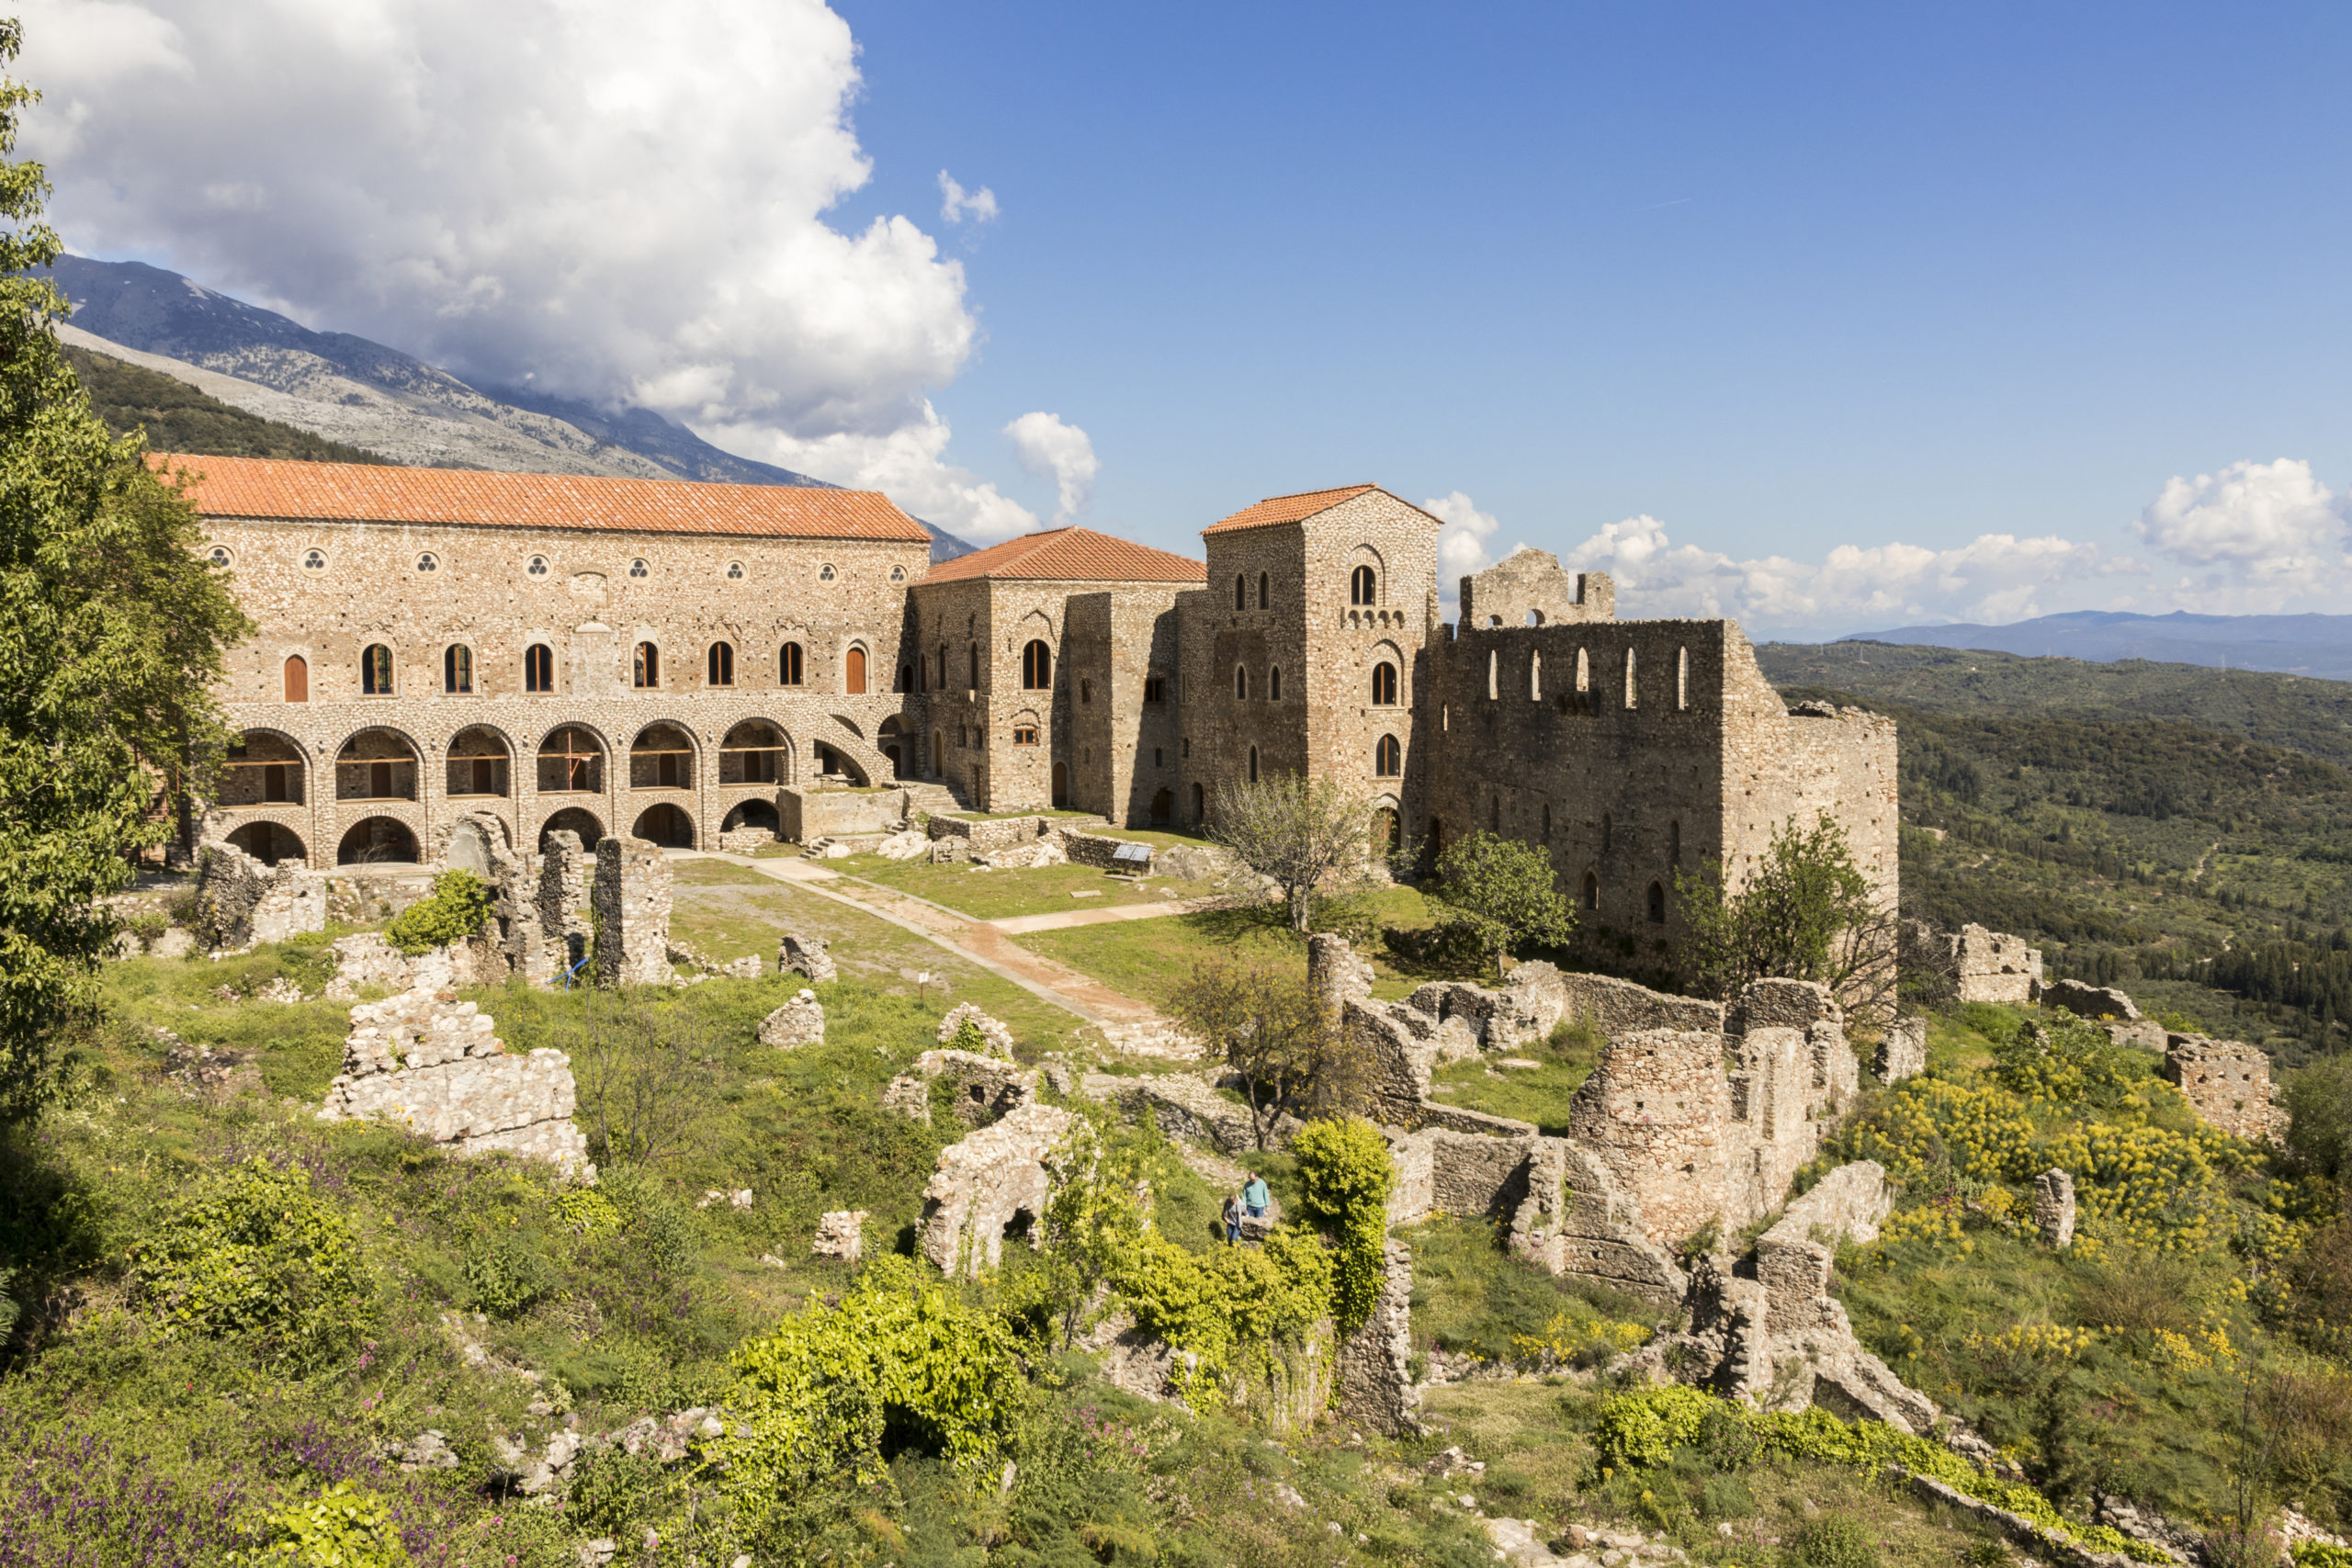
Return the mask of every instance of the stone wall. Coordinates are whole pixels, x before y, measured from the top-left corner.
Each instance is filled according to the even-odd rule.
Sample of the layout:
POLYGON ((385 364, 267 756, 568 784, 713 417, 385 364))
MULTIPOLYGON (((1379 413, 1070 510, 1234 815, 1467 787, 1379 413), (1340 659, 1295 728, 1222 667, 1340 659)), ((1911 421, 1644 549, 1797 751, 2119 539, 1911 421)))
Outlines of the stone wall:
POLYGON ((1006 1227, 1025 1215, 1034 1244, 1042 1238, 1042 1222, 1050 1184, 1046 1161, 1074 1120, 1069 1111, 1033 1102, 942 1151, 935 1174, 925 1188, 919 1233, 922 1256, 948 1274, 978 1277, 983 1269, 999 1266, 1006 1227))
POLYGON ((1600 975, 1572 973, 1562 976, 1566 1017, 1594 1024, 1605 1033, 1655 1030, 1721 1032, 1724 1026, 1724 1010, 1721 1003, 1657 992, 1629 981, 1600 975))
POLYGON ((1927 1064, 1927 1019, 1915 1015, 1893 1020, 1884 1030, 1874 1060, 1873 1070, 1882 1082, 1890 1087, 1925 1071, 1927 1064))
POLYGON ((326 878, 292 862, 267 866, 223 840, 208 839, 198 846, 195 903, 195 932, 204 947, 218 950, 285 941, 294 935, 324 931, 327 915, 326 878))
POLYGON ((1482 1047, 1491 1053, 1544 1040, 1567 1011, 1570 992, 1565 977, 1549 963, 1534 961, 1520 964, 1510 972, 1500 990, 1464 982, 1431 982, 1416 988, 1408 1005, 1444 1021, 1458 1017, 1467 1021, 1482 1047))
POLYGON ((661 849, 641 840, 606 837, 598 845, 594 897, 596 928, 594 967, 598 986, 667 985, 672 974, 666 952, 672 901, 672 873, 661 849))
POLYGON ((547 848, 541 859, 534 905, 539 925, 538 942, 525 948, 526 975, 536 984, 559 985, 565 973, 587 953, 591 926, 589 916, 593 862, 576 835, 564 829, 547 834, 547 848))
POLYGON ((2118 988, 2098 987, 2072 978, 2043 984, 2040 995, 2041 1003, 2094 1020, 2109 1019, 2126 1022, 2138 1022, 2143 1016, 2131 997, 2118 988))
POLYGON ((2042 957, 2039 950, 2029 947, 2021 937, 1990 931, 1979 925, 1967 924, 1957 935, 1946 938, 1956 974, 1958 1000, 2024 1005, 2036 999, 2042 985, 2042 957))
POLYGON ((821 838, 885 833, 908 818, 910 810, 908 793, 902 789, 868 789, 785 786, 776 790, 775 796, 780 825, 775 837, 789 842, 808 844, 821 838))
POLYGON ((2177 1087, 2191 1108, 2211 1126, 2233 1136, 2282 1144, 2290 1120, 2286 1111, 2275 1103, 2268 1055, 2259 1049, 2240 1042, 2215 1041, 2202 1035, 2170 1033, 2162 1075, 2177 1087))
POLYGON ((1369 1319, 1341 1343, 1337 1357, 1337 1385, 1333 1404, 1339 1417, 1352 1427, 1388 1436, 1417 1435, 1421 1431, 1419 1393, 1408 1369, 1411 1353, 1410 1301, 1412 1288, 1411 1252, 1403 1243, 1391 1239, 1386 1244, 1383 1289, 1369 1319))
POLYGON ((1681 1302, 1689 1282, 1668 1252, 1651 1237, 1638 1198, 1620 1186, 1610 1166, 1594 1151, 1566 1138, 1538 1138, 1527 1171, 1528 1196, 1513 1216, 1507 1243, 1511 1255, 1540 1265, 1555 1274, 1585 1279, 1654 1301, 1681 1302))

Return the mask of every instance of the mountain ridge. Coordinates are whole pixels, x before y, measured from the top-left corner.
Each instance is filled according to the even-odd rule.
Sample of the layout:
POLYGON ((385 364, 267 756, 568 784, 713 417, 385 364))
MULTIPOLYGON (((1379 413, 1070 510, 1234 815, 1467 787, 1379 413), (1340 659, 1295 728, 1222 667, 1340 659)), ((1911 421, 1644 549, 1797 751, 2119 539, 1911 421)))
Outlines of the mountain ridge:
POLYGON ((2162 615, 2114 611, 2074 611, 1999 626, 1968 623, 1907 626, 1849 635, 1836 641, 1951 648, 2105 662, 2131 659, 2270 671, 2331 679, 2352 679, 2352 615, 2324 614, 2228 615, 2177 611, 2162 615))

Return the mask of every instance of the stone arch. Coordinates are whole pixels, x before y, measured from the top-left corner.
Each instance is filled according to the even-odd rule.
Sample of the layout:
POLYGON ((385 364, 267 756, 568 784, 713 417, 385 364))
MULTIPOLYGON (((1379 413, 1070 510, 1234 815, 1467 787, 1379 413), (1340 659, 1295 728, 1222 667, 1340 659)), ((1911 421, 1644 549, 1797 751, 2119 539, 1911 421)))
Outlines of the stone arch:
POLYGON ((629 787, 633 790, 692 790, 700 750, 689 727, 677 721, 660 719, 645 725, 631 742, 629 757, 629 787))
POLYGON ((1032 637, 1023 645, 1021 663, 1022 689, 1028 691, 1048 690, 1052 683, 1053 660, 1052 649, 1043 638, 1032 637))
POLYGON ((821 774, 837 774, 848 776, 858 785, 865 786, 871 783, 870 768, 844 745, 837 741, 820 739, 813 742, 813 756, 821 774))
POLYGON ((1376 742, 1374 749, 1374 776, 1382 778, 1394 778, 1401 776, 1401 745, 1394 735, 1383 734, 1376 742))
POLYGON ((1163 786, 1156 791, 1150 800, 1148 809, 1148 819, 1154 826, 1164 827, 1170 821, 1173 811, 1173 798, 1170 791, 1163 786))
POLYGON ((707 647, 705 655, 706 684, 712 689, 732 688, 737 682, 735 649, 731 641, 722 637, 711 640, 707 647))
POLYGON ((1401 650, 1393 640, 1384 639, 1371 646, 1364 657, 1369 668, 1369 687, 1373 705, 1396 705, 1401 703, 1404 688, 1402 675, 1408 664, 1401 650))
POLYGON ((537 747, 535 773, 537 792, 544 795, 602 795, 605 791, 605 775, 612 748, 605 737, 587 724, 569 723, 552 728, 537 747))
POLYGON ((654 804, 639 813, 631 829, 632 836, 664 848, 692 849, 695 845, 695 834, 692 817, 674 803, 665 801, 654 804))
POLYGON ((1013 715, 1010 723, 1012 742, 1014 746, 1026 748, 1040 746, 1044 739, 1044 727, 1037 712, 1033 708, 1023 708, 1013 715))
POLYGON ((780 784, 792 783, 793 742, 786 728, 764 716, 741 720, 728 730, 720 741, 718 781, 720 785, 780 784))
POLYGON ((537 836, 537 847, 543 854, 548 850, 551 834, 558 831, 570 831, 579 838, 582 844, 593 853, 595 846, 605 835, 604 824, 596 815, 580 807, 566 807, 549 815, 541 825, 537 836))
POLYGON ((283 824, 269 820, 255 820, 242 825, 227 834, 227 841, 266 865, 275 865, 284 863, 307 863, 308 852, 300 835, 283 824))
POLYGON ((407 733, 389 726, 370 726, 352 733, 335 751, 335 800, 419 799, 418 771, 423 750, 407 733))
POLYGON ((1665 924, 1667 917, 1667 897, 1663 883, 1654 879, 1648 886, 1646 897, 1646 911, 1649 921, 1655 924, 1665 924))
POLYGON ((383 643, 370 643, 362 649, 360 656, 360 688, 362 695, 390 696, 397 694, 397 665, 390 646, 383 643))
POLYGON ((721 824, 721 833, 730 833, 746 829, 763 831, 775 837, 781 829, 780 817, 774 803, 764 798, 754 797, 738 802, 728 812, 721 824))
POLYGON ((244 729, 230 750, 215 805, 228 807, 264 805, 303 805, 307 797, 308 753, 290 733, 259 726, 244 729))
POLYGON ((1373 802, 1369 843, 1371 854, 1375 861, 1384 861, 1396 854, 1404 847, 1400 803, 1394 795, 1383 794, 1373 802))
POLYGON ((337 852, 337 864, 417 863, 419 857, 416 837, 408 825, 394 817, 370 816, 356 822, 342 836, 337 852))
POLYGON ((452 798, 477 797, 503 797, 511 795, 513 747, 503 732, 490 725, 472 725, 452 735, 446 751, 446 795, 452 798))
POLYGON ((444 646, 442 659, 442 690, 445 694, 469 694, 476 690, 477 679, 474 656, 469 645, 453 642, 444 646))
POLYGON ((1384 602, 1385 561, 1379 551, 1369 544, 1358 544, 1351 553, 1349 575, 1349 602, 1352 606, 1366 607, 1377 606, 1384 602))

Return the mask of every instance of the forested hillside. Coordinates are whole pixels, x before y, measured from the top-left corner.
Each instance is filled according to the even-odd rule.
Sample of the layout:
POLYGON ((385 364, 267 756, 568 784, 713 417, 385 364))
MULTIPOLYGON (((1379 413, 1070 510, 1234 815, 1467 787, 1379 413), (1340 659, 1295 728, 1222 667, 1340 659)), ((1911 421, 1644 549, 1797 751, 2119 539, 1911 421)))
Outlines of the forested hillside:
POLYGON ((170 376, 70 344, 62 350, 92 399, 93 411, 119 436, 143 425, 151 450, 198 455, 384 464, 390 459, 234 407, 170 376))
POLYGON ((2352 1007, 2352 684, 2133 661, 2110 665, 1938 649, 1843 644, 1827 647, 1767 646, 1758 658, 1787 695, 1861 704, 1901 723, 1905 897, 1909 911, 1949 927, 1969 920, 2035 938, 2055 973, 2114 984, 2220 1031, 2265 1042, 2284 1064, 2342 1046, 2352 1007))

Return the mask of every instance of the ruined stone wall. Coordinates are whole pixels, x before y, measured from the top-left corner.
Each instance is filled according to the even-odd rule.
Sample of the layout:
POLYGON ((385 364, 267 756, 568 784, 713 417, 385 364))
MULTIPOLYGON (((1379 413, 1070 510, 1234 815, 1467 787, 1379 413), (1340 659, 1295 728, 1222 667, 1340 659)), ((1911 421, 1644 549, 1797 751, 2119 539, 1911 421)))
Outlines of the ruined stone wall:
POLYGON ((2282 1143, 2290 1118, 2274 1102, 2268 1055, 2245 1043, 2219 1041, 2198 1035, 2169 1034, 2162 1076, 2177 1087, 2191 1108, 2211 1125, 2235 1137, 2282 1143))
POLYGON ((885 832, 910 814, 910 796, 904 789, 876 791, 786 787, 775 792, 781 823, 776 836, 788 842, 810 843, 820 838, 885 832))
POLYGON ((1657 992, 1621 978, 1585 973, 1562 975, 1566 1018, 1591 1022, 1608 1034, 1652 1030, 1721 1032, 1724 1026, 1724 1010, 1721 1003, 1657 992))
POLYGON ((673 880, 669 863, 658 847, 635 839, 607 838, 599 843, 593 900, 595 916, 594 970, 597 985, 605 987, 669 983, 672 973, 667 953, 673 880))
POLYGON ((293 935, 323 931, 327 916, 326 878, 293 863, 267 866, 224 841, 208 839, 198 846, 195 927, 198 942, 213 950, 286 941, 293 935))
POLYGON ((1958 934, 1946 940, 1957 975, 1957 998, 1962 1002, 1977 1001, 2022 1005, 2037 999, 2042 984, 2042 957, 2039 950, 2029 947, 2021 937, 1990 931, 1979 925, 1966 924, 1958 934))
POLYGON ((1620 1035, 1610 1040, 1600 1063, 1572 1100, 1569 1137, 1595 1154, 1609 1168, 1619 1190, 1637 1195, 1647 1235, 1655 1242, 1670 1245, 1700 1230, 1708 1221, 1724 1219, 1734 1168, 1734 1119, 1729 1085, 1724 1068, 1721 1035, 1655 1031, 1620 1035))
POLYGON ((586 953, 591 926, 588 914, 591 898, 590 869, 593 863, 576 835, 562 829, 548 834, 548 846, 541 858, 535 899, 539 941, 525 952, 524 969, 527 978, 537 984, 558 984, 571 964, 586 953))
POLYGON ((1492 627, 1614 620, 1615 613, 1613 580, 1606 573, 1572 572, 1560 568, 1555 556, 1544 551, 1521 548, 1489 569, 1459 580, 1460 625, 1492 627))

